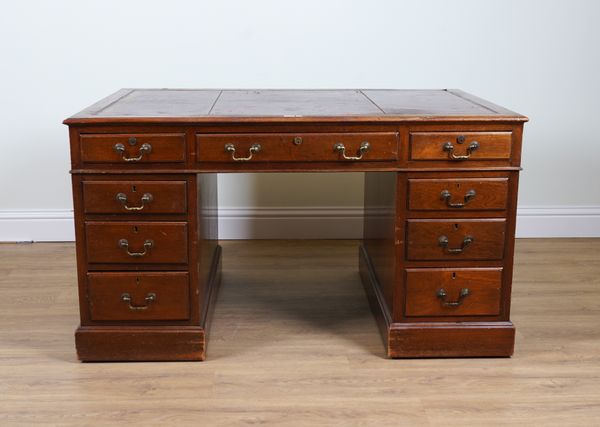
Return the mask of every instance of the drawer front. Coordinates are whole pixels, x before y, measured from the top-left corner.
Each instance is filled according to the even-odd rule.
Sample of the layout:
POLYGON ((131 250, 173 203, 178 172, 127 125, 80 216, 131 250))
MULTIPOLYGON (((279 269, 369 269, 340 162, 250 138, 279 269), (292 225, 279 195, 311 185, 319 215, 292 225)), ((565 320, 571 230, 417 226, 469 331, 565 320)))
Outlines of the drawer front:
POLYGON ((130 165, 144 163, 180 163, 185 162, 185 134, 84 134, 80 135, 81 156, 83 163, 116 163, 124 165, 130 165))
POLYGON ((452 178, 450 179, 409 179, 409 189, 408 208, 412 210, 440 211, 475 210, 506 210, 508 189, 508 178, 452 178))
POLYGON ((408 226, 407 259, 412 260, 498 260, 503 258, 506 224, 505 219, 469 220, 462 219, 458 220, 408 220, 408 226))
POLYGON ((511 156, 512 132, 411 132, 410 137, 410 160, 423 161, 435 161, 472 162, 479 160, 509 160, 511 156))
POLYGON ((341 133, 267 134, 263 133, 249 134, 198 134, 196 138, 197 142, 198 162, 300 162, 304 161, 345 162, 394 161, 398 159, 398 134, 394 132, 366 132, 364 133, 341 133))
POLYGON ((502 272, 502 268, 486 268, 482 269, 412 269, 406 270, 406 297, 405 316, 488 316, 499 315, 500 311, 502 272))
POLYGON ((186 181, 84 181, 83 186, 83 201, 85 213, 92 214, 183 214, 187 212, 186 181))
POLYGON ((184 272, 136 273, 111 273, 88 273, 88 298, 91 320, 98 321, 109 320, 113 321, 126 320, 185 320, 189 318, 189 287, 188 274, 184 272))
POLYGON ((187 223, 173 222, 86 222, 85 226, 86 234, 86 244, 88 263, 116 263, 133 264, 138 263, 142 264, 153 263, 182 264, 187 263, 188 258, 187 235, 187 223))

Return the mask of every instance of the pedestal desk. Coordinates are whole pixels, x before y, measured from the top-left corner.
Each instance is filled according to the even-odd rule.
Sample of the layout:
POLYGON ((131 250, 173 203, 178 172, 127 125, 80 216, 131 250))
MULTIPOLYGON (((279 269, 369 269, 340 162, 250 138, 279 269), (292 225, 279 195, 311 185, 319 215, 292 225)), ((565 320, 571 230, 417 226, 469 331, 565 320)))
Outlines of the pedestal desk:
POLYGON ((84 361, 205 360, 209 324, 220 281, 221 253, 217 233, 217 172, 364 172, 364 236, 359 252, 359 271, 389 357, 509 356, 513 353, 515 329, 509 318, 518 179, 523 125, 528 118, 458 90, 211 90, 123 89, 66 120, 70 137, 81 324, 75 334, 78 357, 84 361))

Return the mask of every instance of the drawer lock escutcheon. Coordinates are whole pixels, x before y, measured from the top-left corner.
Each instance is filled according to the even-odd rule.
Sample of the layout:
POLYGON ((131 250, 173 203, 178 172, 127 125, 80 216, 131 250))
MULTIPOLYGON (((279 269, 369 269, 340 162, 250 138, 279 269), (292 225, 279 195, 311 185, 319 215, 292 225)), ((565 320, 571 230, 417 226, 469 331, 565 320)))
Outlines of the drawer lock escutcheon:
POLYGON ((128 206, 128 199, 126 193, 118 193, 116 196, 116 200, 120 202, 126 210, 131 211, 140 211, 144 209, 148 203, 153 202, 153 197, 151 193, 144 193, 141 199, 141 205, 137 206, 128 206))
POLYGON ((443 248, 446 253, 451 254, 460 254, 464 252, 464 250, 474 242, 474 237, 470 236, 465 236, 462 243, 460 248, 448 248, 449 240, 447 236, 443 235, 438 238, 438 245, 443 248))
POLYGON ((121 155, 122 160, 129 162, 136 162, 141 160, 145 154, 148 154, 152 152, 152 148, 151 144, 147 143, 142 144, 138 151, 138 155, 134 157, 128 157, 126 154, 126 149, 123 143, 118 143, 113 146, 114 150, 121 155))
POLYGON ((474 151, 480 148, 480 144, 476 141, 472 141, 469 145, 466 150, 466 155, 458 155, 454 153, 455 147, 451 142, 446 142, 442 147, 444 151, 448 152, 449 159, 454 160, 464 160, 469 159, 474 151))
POLYGON ((131 252, 129 249, 129 244, 127 239, 120 239, 118 243, 118 246, 123 249, 125 249, 127 254, 132 257, 142 257, 148 254, 149 250, 154 246, 154 244, 153 240, 147 239, 145 241, 143 246, 144 250, 141 252, 131 252))
POLYGON ((252 144, 249 150, 249 155, 246 157, 236 157, 235 155, 236 149, 235 145, 231 143, 227 143, 224 147, 225 151, 232 154, 231 155, 232 160, 237 161, 247 161, 251 160, 254 154, 260 152, 262 148, 260 144, 252 144))
POLYGON ((447 294, 446 289, 440 288, 437 292, 437 298, 441 299, 441 304, 446 307, 457 307, 461 305, 466 297, 470 295, 470 290, 467 288, 461 288, 460 290, 458 299, 455 301, 446 301, 447 294))
POLYGON ((466 206, 476 195, 476 191, 471 188, 464 196, 464 202, 452 202, 452 193, 448 190, 443 190, 440 194, 441 200, 445 202, 448 207, 453 208, 462 208, 466 206))
POLYGON ((370 149, 370 143, 366 141, 361 143, 359 148, 357 152, 357 156, 347 156, 345 152, 347 147, 342 143, 336 143, 333 147, 334 151, 340 153, 345 160, 361 160, 366 152, 370 149))
POLYGON ((155 302, 157 298, 155 293, 148 293, 144 299, 145 303, 144 305, 136 305, 132 304, 132 296, 128 293, 123 293, 121 296, 121 301, 128 303, 128 308, 133 311, 137 311, 144 310, 148 309, 150 304, 155 302))

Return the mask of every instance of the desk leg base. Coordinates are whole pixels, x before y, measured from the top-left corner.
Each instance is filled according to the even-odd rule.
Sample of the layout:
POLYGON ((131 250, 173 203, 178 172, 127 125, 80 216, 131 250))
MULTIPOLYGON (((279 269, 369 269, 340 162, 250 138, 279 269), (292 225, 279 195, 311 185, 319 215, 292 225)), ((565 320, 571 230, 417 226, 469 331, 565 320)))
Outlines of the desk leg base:
POLYGON ((208 289, 206 303, 202 310, 201 325, 159 326, 81 326, 76 330, 75 337, 78 358, 82 361, 115 361, 205 361, 208 332, 221 279, 221 246, 216 246, 207 283, 208 289))
POLYGON ((75 338, 78 358, 82 361, 180 361, 205 360, 206 338, 205 328, 200 327, 172 327, 168 326, 136 327, 79 326, 75 334, 75 338))
POLYGON ((425 358, 448 357, 509 357, 514 353, 515 327, 510 321, 498 322, 393 322, 390 310, 386 304, 368 255, 365 248, 361 246, 359 253, 359 262, 361 278, 372 310, 374 314, 385 344, 387 356, 391 358, 425 358))
POLYGON ((510 357, 513 353, 514 345, 515 329, 511 322, 470 322, 468 323, 394 323, 389 327, 387 349, 388 357, 395 358, 424 358, 447 357, 510 357))

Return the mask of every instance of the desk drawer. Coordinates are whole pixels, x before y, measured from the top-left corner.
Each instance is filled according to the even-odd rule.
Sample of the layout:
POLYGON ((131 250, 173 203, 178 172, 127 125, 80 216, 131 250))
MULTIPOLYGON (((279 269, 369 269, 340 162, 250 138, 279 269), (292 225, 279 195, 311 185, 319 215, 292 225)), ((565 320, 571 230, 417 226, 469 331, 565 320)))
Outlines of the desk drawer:
POLYGON ((83 163, 116 163, 126 165, 145 163, 185 163, 185 136, 182 132, 178 134, 84 134, 80 135, 81 156, 83 163))
POLYGON ((410 160, 423 161, 445 161, 469 163, 481 160, 509 160, 511 156, 512 132, 410 132, 410 160))
POLYGON ((185 320, 189 318, 189 288, 188 273, 182 272, 126 273, 122 272, 116 273, 88 273, 88 298, 91 320, 97 321, 110 320, 185 320))
POLYGON ((487 316, 498 315, 500 311, 502 272, 502 268, 482 268, 480 269, 407 269, 406 274, 406 297, 405 316, 487 316))
POLYGON ((85 226, 86 236, 86 246, 88 262, 93 263, 155 264, 159 263, 172 264, 184 264, 188 262, 187 231, 187 224, 182 222, 86 222, 85 226))
POLYGON ((441 211, 476 210, 506 210, 508 190, 508 178, 451 178, 449 179, 409 179, 409 187, 408 208, 412 210, 441 211))
POLYGON ((83 203, 85 213, 92 214, 183 214, 187 212, 186 181, 83 181, 83 203))
POLYGON ((398 134, 394 132, 366 132, 362 133, 280 133, 268 134, 264 133, 248 134, 200 134, 196 135, 198 162, 300 162, 304 161, 343 162, 396 161, 398 157, 398 134))
POLYGON ((497 260, 503 259, 506 225, 505 219, 461 219, 459 220, 408 220, 407 231, 407 259, 412 260, 497 260))

